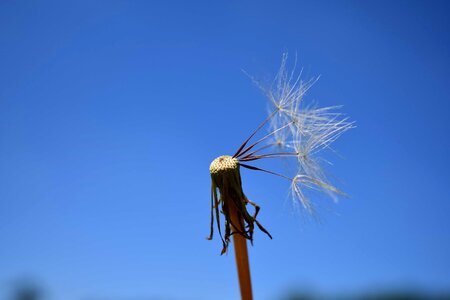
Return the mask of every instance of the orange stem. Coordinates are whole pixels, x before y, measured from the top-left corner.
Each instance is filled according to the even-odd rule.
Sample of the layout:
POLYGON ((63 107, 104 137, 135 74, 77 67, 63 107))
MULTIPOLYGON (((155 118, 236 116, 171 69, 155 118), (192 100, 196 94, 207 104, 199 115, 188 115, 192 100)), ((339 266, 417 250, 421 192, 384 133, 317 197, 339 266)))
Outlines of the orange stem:
MULTIPOLYGON (((246 238, 241 235, 237 233, 233 235, 236 262, 237 266, 238 276, 242 300, 253 300, 252 291, 250 271, 248 253, 247 246, 247 242, 246 238)), ((229 211, 232 224, 236 224, 237 227, 242 227, 243 222, 243 218, 238 213, 238 212, 232 200, 230 204, 230 211, 229 211)), ((242 228, 236 228, 236 231, 242 232, 246 229, 242 228)), ((234 226, 231 230, 235 231, 234 226)))

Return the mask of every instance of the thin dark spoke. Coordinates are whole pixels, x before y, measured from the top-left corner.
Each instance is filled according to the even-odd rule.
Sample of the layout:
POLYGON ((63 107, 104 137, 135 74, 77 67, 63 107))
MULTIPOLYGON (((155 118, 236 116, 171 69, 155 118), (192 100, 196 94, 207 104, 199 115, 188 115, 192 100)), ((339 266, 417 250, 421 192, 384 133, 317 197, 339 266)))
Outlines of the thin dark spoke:
POLYGON ((292 124, 294 122, 289 122, 283 126, 271 132, 248 147, 238 155, 236 156, 238 157, 243 155, 250 150, 255 146, 263 141, 272 135, 281 130, 292 124))
POLYGON ((251 156, 247 156, 239 159, 239 161, 251 161, 266 158, 276 158, 290 156, 296 156, 299 154, 295 152, 284 152, 286 153, 280 152, 282 153, 274 153, 266 154, 251 156))
POLYGON ((237 157, 240 153, 242 149, 246 146, 250 139, 264 126, 278 111, 278 109, 277 109, 273 111, 258 127, 249 137, 239 148, 233 156, 233 158, 237 157))
MULTIPOLYGON (((263 150, 276 145, 276 143, 273 143, 269 144, 259 148, 258 149, 253 151, 245 156, 243 157, 247 157, 252 155, 263 150)), ((241 156, 245 153, 243 153, 239 156, 241 156)))
POLYGON ((248 169, 260 171, 275 175, 286 179, 290 181, 294 180, 293 179, 278 173, 267 170, 260 168, 249 165, 244 164, 240 163, 240 167, 241 166, 248 169))

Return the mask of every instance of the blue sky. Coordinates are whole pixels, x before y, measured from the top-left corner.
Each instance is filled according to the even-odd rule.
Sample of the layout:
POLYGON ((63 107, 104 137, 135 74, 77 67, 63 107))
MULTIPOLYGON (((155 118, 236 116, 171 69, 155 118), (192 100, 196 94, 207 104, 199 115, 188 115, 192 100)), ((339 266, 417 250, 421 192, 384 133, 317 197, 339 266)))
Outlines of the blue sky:
POLYGON ((50 299, 129 299, 147 296, 166 299, 237 299, 238 291, 233 254, 220 257, 220 240, 205 241, 209 227, 209 164, 217 155, 231 154, 266 115, 266 100, 241 69, 261 79, 269 79, 276 73, 283 52, 297 53, 305 78, 322 75, 305 98, 322 106, 341 105, 358 127, 348 132, 334 146, 340 156, 331 156, 335 164, 329 169, 338 183, 351 197, 335 204, 319 199, 321 223, 292 212, 288 199, 288 184, 276 177, 244 170, 242 174, 246 195, 261 205, 260 220, 275 238, 271 241, 258 231, 250 251, 254 293, 257 299, 275 299, 290 289, 310 289, 325 293, 353 292, 410 285, 433 293, 450 290, 450 208, 449 181, 450 41, 449 4, 445 2, 389 1, 280 1, 230 1, 226 2, 76 1, 1 1, 0 8, 0 289, 6 292, 14 281, 31 277, 46 288, 50 299))

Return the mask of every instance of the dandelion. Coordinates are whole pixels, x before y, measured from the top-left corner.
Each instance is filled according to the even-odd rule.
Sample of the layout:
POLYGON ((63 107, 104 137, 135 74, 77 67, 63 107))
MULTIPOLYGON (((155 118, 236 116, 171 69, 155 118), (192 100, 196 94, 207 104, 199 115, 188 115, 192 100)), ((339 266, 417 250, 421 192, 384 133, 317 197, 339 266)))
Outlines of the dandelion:
POLYGON ((226 253, 232 235, 234 242, 242 299, 252 299, 246 240, 252 243, 255 226, 269 237, 273 238, 270 234, 257 219, 260 208, 256 203, 249 200, 243 192, 240 171, 240 167, 275 175, 289 181, 293 204, 299 204, 308 212, 314 212, 314 206, 307 195, 307 190, 315 190, 324 192, 336 200, 336 196, 343 193, 330 183, 321 167, 319 154, 322 150, 331 149, 331 144, 342 134, 353 127, 353 123, 341 113, 337 112, 338 106, 321 108, 304 104, 304 95, 319 78, 314 78, 307 81, 301 80, 301 72, 296 76, 295 67, 289 73, 286 68, 288 55, 283 54, 280 68, 271 85, 267 88, 255 81, 267 97, 271 108, 268 116, 242 144, 232 156, 220 156, 213 161, 210 166, 210 172, 212 181, 211 194, 211 225, 209 239, 213 238, 214 224, 214 218, 223 244, 221 254, 226 253), (295 172, 292 176, 275 172, 255 166, 252 164, 265 159, 289 159, 295 164, 295 172), (266 126, 269 132, 258 139, 254 137, 266 126), (254 208, 252 215, 247 209, 248 204, 254 208), (224 220, 223 233, 221 226, 221 213, 224 220))

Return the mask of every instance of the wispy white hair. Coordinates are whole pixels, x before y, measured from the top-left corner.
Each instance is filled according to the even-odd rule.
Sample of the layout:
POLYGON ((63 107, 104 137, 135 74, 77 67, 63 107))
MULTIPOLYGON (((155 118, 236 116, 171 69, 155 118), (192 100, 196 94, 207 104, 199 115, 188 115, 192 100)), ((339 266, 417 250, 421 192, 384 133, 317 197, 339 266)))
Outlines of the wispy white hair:
MULTIPOLYGON (((346 131, 354 127, 354 122, 349 121, 348 117, 337 111, 342 107, 336 106, 319 108, 312 105, 304 104, 304 95, 320 77, 316 77, 304 82, 301 77, 302 71, 296 73, 297 58, 291 71, 287 69, 288 54, 284 52, 279 70, 271 85, 267 87, 254 80, 267 97, 272 108, 268 118, 256 131, 260 129, 265 123, 269 124, 269 134, 246 149, 251 148, 263 141, 267 144, 258 150, 244 156, 243 161, 255 160, 269 157, 296 156, 296 174, 292 177, 276 174, 291 180, 291 192, 294 200, 299 201, 307 211, 313 211, 313 207, 304 190, 309 189, 322 191, 336 199, 336 195, 344 194, 329 182, 319 162, 319 152, 327 149, 331 149, 330 145, 346 131), (270 148, 275 146, 278 152, 255 156, 257 152, 270 148)), ((237 158, 250 150, 246 150, 243 154, 235 153, 237 158)))

